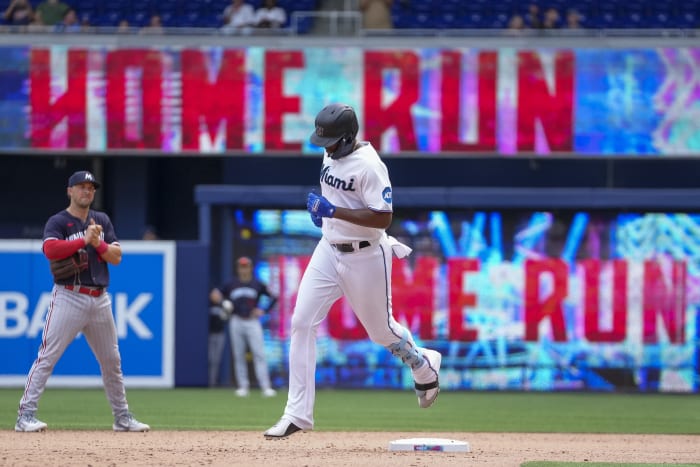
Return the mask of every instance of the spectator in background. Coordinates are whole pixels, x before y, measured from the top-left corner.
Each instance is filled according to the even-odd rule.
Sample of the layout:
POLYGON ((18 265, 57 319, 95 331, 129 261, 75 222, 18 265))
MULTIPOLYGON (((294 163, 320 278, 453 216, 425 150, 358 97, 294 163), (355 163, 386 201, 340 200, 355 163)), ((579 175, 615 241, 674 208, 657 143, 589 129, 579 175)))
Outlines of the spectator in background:
POLYGON ((120 34, 127 34, 132 32, 132 30, 129 21, 126 19, 121 19, 117 27, 117 33, 120 34))
POLYGON ((45 0, 37 6, 37 11, 41 16, 43 24, 49 26, 54 26, 62 21, 67 11, 70 9, 69 5, 58 0, 45 0))
POLYGON ((536 3, 531 3, 528 7, 528 11, 523 19, 525 23, 526 27, 533 29, 542 29, 542 21, 540 13, 539 7, 536 3))
POLYGON ((287 15, 284 9, 276 5, 276 0, 265 0, 264 5, 255 12, 255 24, 257 28, 268 28, 277 29, 282 27, 287 22, 287 15))
POLYGON ((246 4, 243 0, 231 0, 231 4, 226 7, 223 12, 224 24, 223 31, 227 33, 249 33, 255 25, 255 13, 253 8, 250 4, 246 4))
POLYGON ((91 23, 88 15, 83 15, 83 16, 80 23, 80 32, 85 33, 91 33, 95 32, 95 28, 91 23))
POLYGON ((581 17, 576 9, 568 9, 566 17, 566 28, 571 29, 578 29, 582 28, 581 22, 581 17))
POLYGON ((148 26, 143 27, 140 31, 141 34, 164 34, 164 29, 162 23, 160 14, 153 14, 150 19, 148 26))
POLYGON ((544 16, 542 23, 542 29, 558 29, 560 26, 560 16, 558 11, 556 8, 550 7, 545 11, 544 16))
POLYGON ((514 35, 518 35, 526 29, 524 20, 522 16, 518 14, 514 14, 510 19, 507 26, 507 30, 508 34, 514 35))
POLYGON ((31 4, 28 0, 12 0, 5 11, 3 15, 6 24, 16 26, 21 26, 28 25, 32 22, 34 14, 31 4))
POLYGON ((391 15, 391 9, 393 0, 360 0, 359 4, 359 8, 362 14, 363 29, 377 29, 381 30, 386 29, 393 29, 393 23, 391 15))
POLYGON ((75 9, 69 8, 65 13, 62 21, 54 25, 54 32, 60 32, 75 33, 81 31, 81 26, 78 20, 77 15, 75 9))
POLYGON ((43 32, 47 31, 48 27, 44 24, 42 16, 40 12, 36 11, 33 18, 32 22, 27 26, 27 31, 34 33, 39 32, 43 32))

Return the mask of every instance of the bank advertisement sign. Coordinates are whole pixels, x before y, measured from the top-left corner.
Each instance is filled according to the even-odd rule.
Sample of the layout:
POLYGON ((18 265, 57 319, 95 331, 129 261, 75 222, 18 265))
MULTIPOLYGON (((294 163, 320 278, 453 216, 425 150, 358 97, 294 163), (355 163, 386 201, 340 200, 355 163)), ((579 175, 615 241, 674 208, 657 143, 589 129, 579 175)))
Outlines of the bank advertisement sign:
MULTIPOLYGON (((110 284, 108 288, 112 304, 122 361, 122 367, 126 385, 132 387, 170 387, 174 386, 175 242, 134 242, 122 241, 123 261, 117 266, 110 266, 110 284)), ((33 362, 37 357, 47 312, 51 303, 53 282, 48 261, 41 251, 41 241, 35 240, 0 241, 0 306, 0 386, 22 386, 33 362)), ((48 386, 97 387, 102 386, 99 365, 84 336, 79 333, 58 362, 48 382, 48 386)))

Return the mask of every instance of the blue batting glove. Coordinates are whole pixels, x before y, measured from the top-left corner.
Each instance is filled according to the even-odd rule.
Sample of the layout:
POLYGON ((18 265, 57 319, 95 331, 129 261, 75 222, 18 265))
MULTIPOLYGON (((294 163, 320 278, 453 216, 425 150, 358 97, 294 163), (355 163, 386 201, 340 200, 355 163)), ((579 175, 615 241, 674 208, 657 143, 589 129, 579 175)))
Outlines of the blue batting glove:
POLYGON ((321 228, 322 226, 322 217, 318 215, 311 213, 310 214, 311 219, 315 226, 321 228))
POLYGON ((307 201, 307 210, 313 215, 324 217, 333 217, 336 207, 332 204, 324 197, 313 192, 308 194, 307 201))

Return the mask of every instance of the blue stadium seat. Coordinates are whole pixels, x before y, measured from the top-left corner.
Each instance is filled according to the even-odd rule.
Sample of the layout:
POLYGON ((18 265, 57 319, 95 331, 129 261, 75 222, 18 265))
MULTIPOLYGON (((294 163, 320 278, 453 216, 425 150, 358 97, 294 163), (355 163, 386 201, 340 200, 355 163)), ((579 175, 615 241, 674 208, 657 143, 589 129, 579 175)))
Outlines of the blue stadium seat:
POLYGON ((484 22, 489 24, 484 27, 496 28, 505 28, 509 23, 511 19, 514 15, 519 13, 510 12, 506 10, 501 11, 494 11, 492 14, 488 15, 484 18, 484 22))
POLYGON ((592 0, 583 0, 583 1, 572 3, 569 7, 574 9, 581 15, 587 18, 591 18, 597 15, 598 11, 596 2, 592 0))
POLYGON ((191 13, 195 13, 198 15, 203 9, 206 6, 204 2, 198 1, 186 1, 181 4, 179 8, 180 12, 183 16, 187 16, 191 13))
POLYGON ((404 29, 417 29, 422 27, 418 20, 416 16, 408 14, 400 15, 395 23, 395 28, 404 29))
POLYGON ((130 13, 132 14, 137 12, 141 12, 150 14, 152 10, 152 7, 149 1, 136 1, 136 0, 132 2, 130 9, 130 13))
POLYGON ((411 10, 402 2, 393 2, 391 8, 391 12, 392 18, 395 18, 394 24, 401 23, 405 22, 406 17, 411 14, 411 10))
POLYGON ((676 5, 668 1, 663 1, 653 2, 650 5, 650 26, 658 28, 673 28, 680 27, 680 18, 676 15, 677 10, 676 5))
POLYGON ((606 29, 616 29, 625 28, 627 24, 627 20, 622 16, 618 14, 609 11, 607 12, 602 12, 598 19, 598 23, 601 28, 606 29))
POLYGON ((427 14, 431 13, 435 10, 435 6, 429 1, 420 1, 416 2, 412 2, 410 7, 412 12, 415 14, 420 14, 422 13, 427 14))
POLYGON ((209 14, 216 14, 218 15, 222 14, 224 9, 230 4, 230 0, 202 0, 204 3, 204 7, 209 14))
POLYGON ((679 0, 675 5, 676 10, 678 13, 691 12, 695 13, 696 15, 700 15, 700 0, 679 0))
POLYGON ((297 32, 300 34, 307 34, 313 27, 314 21, 313 23, 313 19, 314 18, 306 16, 308 17, 303 17, 299 19, 297 32))
MULTIPOLYGON (((95 14, 99 13, 99 8, 97 3, 91 0, 75 0, 71 1, 71 5, 77 12, 80 16, 84 13, 91 13, 95 14)), ((35 6, 39 4, 37 3, 35 6)))
POLYGON ((494 17, 491 15, 474 11, 470 12, 464 18, 464 27, 471 29, 487 29, 493 27, 494 17))
POLYGON ((641 16, 647 16, 649 13, 649 5, 644 1, 636 1, 634 2, 630 2, 626 4, 622 7, 622 10, 629 15, 633 14, 637 14, 641 16))
POLYGON ((660 29, 664 29, 673 28, 677 27, 673 17, 669 14, 661 12, 657 12, 650 15, 648 22, 648 26, 652 28, 660 29))
POLYGON ((648 16, 637 12, 631 12, 626 14, 623 22, 620 26, 624 28, 641 29, 647 27, 648 23, 648 16))
POLYGON ((429 13, 417 13, 416 16, 416 21, 418 29, 429 29, 435 27, 433 19, 433 15, 429 13))
POLYGON ((621 10, 621 4, 611 1, 609 2, 602 2, 597 5, 597 10, 599 15, 602 16, 606 14, 610 16, 615 16, 620 14, 621 10))
POLYGON ((597 10, 598 0, 571 0, 568 7, 577 9, 581 8, 585 8, 589 10, 597 10))
POLYGON ((104 2, 99 6, 98 13, 104 15, 111 13, 118 13, 122 14, 129 11, 130 7, 130 3, 128 1, 120 0, 115 0, 117 1, 104 2))
POLYGON ((695 29, 700 27, 700 17, 697 12, 691 11, 680 11, 677 18, 678 27, 686 29, 695 29))
POLYGON ((180 24, 186 27, 205 28, 215 28, 219 27, 215 17, 201 12, 194 12, 183 16, 180 20, 180 24))
POLYGON ((133 13, 127 17, 130 25, 134 27, 141 27, 145 26, 149 23, 150 19, 150 12, 144 12, 141 11, 133 13))
POLYGON ((487 3, 477 0, 463 3, 460 16, 457 22, 461 24, 460 28, 477 29, 488 27, 485 24, 486 19, 490 14, 490 10, 487 3))
POLYGON ((484 27, 492 29, 508 29, 508 21, 504 21, 502 16, 497 16, 495 17, 488 17, 487 19, 488 23, 484 23, 484 27))
POLYGON ((504 15, 509 18, 517 12, 522 14, 523 12, 519 6, 519 4, 514 2, 507 1, 499 2, 496 2, 488 7, 491 14, 496 15, 504 15))
POLYGON ((439 5, 438 5, 435 11, 440 13, 458 15, 462 14, 462 5, 459 3, 447 1, 439 5))
POLYGON ((285 9, 289 13, 295 11, 313 11, 317 9, 317 0, 278 0, 277 5, 285 9))
POLYGON ((181 16, 171 11, 160 11, 161 22, 164 27, 178 27, 178 18, 181 16))
POLYGON ((91 23, 96 26, 107 27, 117 27, 119 23, 124 17, 121 12, 110 12, 97 15, 91 18, 91 23))
POLYGON ((217 20, 215 16, 209 15, 200 15, 198 22, 198 27, 205 28, 217 28, 218 26, 217 20))
POLYGON ((159 0, 151 3, 151 10, 155 12, 159 12, 161 16, 165 15, 169 15, 169 19, 172 23, 172 18, 181 14, 182 12, 181 3, 177 0, 159 0))
POLYGON ((442 29, 459 29, 463 27, 461 19, 461 15, 453 13, 439 13, 433 17, 433 23, 435 28, 442 29))

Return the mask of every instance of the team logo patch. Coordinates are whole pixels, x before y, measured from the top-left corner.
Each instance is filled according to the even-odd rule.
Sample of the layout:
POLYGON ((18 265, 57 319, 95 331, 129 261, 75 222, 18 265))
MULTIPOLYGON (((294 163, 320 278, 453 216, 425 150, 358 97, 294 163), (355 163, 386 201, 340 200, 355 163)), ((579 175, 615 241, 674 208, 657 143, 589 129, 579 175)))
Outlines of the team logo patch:
POLYGON ((384 201, 388 204, 392 204, 392 192, 391 187, 387 187, 383 190, 382 195, 382 197, 384 201))

